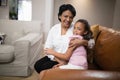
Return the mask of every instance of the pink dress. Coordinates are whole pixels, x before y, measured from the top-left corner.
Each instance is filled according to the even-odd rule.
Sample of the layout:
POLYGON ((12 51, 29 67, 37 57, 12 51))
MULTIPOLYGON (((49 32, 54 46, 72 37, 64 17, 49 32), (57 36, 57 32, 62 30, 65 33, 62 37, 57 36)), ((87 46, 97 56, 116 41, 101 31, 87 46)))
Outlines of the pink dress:
MULTIPOLYGON (((63 65, 59 67, 62 69, 87 69, 88 68, 87 57, 86 50, 84 46, 80 46, 78 47, 73 51, 72 56, 71 56, 69 61, 67 65, 63 65)), ((70 39, 75 38, 77 38, 82 39, 83 37, 79 35, 74 35, 70 37, 70 39)))

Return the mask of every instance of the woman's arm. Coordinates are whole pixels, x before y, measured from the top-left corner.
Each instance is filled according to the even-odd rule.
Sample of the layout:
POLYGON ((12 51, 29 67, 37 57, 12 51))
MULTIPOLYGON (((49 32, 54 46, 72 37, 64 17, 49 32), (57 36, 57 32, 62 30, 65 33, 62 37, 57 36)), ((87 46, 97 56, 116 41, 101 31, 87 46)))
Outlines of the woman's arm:
POLYGON ((68 61, 71 56, 73 52, 76 47, 74 45, 73 47, 69 47, 66 52, 67 53, 61 54, 63 53, 59 53, 55 51, 52 49, 45 49, 45 53, 48 54, 53 55, 58 58, 63 60, 68 61))
POLYGON ((73 38, 75 39, 71 39, 68 50, 67 50, 65 54, 59 53, 55 51, 52 49, 45 49, 45 53, 48 54, 53 55, 58 58, 64 60, 68 61, 72 54, 72 53, 76 47, 83 45, 86 46, 88 45, 88 41, 86 40, 81 39, 83 40, 81 40, 77 38, 73 38))
POLYGON ((82 45, 83 46, 88 46, 88 40, 81 39, 75 38, 74 38, 70 40, 69 47, 73 47, 73 46, 77 47, 82 45))

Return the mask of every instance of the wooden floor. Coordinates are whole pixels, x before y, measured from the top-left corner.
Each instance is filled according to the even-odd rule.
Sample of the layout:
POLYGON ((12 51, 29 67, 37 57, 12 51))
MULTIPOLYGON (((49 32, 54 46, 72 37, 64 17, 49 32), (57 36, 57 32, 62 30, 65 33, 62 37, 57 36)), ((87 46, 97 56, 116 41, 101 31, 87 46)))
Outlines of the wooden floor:
POLYGON ((0 76, 0 80, 39 80, 38 77, 39 74, 36 74, 38 73, 34 71, 31 76, 27 77, 10 77, 4 76, 0 76))

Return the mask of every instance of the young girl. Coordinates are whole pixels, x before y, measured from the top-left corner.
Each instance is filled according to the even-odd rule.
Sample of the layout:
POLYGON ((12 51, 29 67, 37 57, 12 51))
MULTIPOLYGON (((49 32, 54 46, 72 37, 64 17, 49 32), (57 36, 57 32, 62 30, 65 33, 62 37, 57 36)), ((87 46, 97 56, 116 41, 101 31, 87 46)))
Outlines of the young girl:
MULTIPOLYGON (((78 46, 77 48, 73 47, 69 47, 65 54, 61 54, 57 53, 51 49, 47 49, 45 50, 46 54, 55 55, 53 56, 57 57, 58 60, 61 56, 65 58, 66 60, 67 61, 68 59, 68 63, 66 64, 65 65, 65 61, 64 61, 60 60, 59 63, 60 64, 58 64, 54 67, 58 66, 57 67, 59 66, 60 69, 86 69, 88 68, 87 59, 87 54, 86 50, 84 46, 78 46)), ((90 29, 90 27, 87 21, 83 19, 80 19, 75 23, 73 32, 73 36, 70 37, 70 39, 76 39, 74 38, 83 39, 90 40, 88 39, 92 38, 92 33, 90 29)))

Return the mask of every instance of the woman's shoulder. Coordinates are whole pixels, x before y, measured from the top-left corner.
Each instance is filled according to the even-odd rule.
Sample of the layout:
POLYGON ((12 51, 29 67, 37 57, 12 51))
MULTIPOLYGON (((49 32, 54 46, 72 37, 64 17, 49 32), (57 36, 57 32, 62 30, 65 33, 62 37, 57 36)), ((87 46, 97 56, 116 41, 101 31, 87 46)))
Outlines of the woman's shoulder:
POLYGON ((51 27, 50 32, 53 33, 54 33, 60 30, 60 24, 55 24, 55 25, 51 27))
POLYGON ((50 29, 56 29, 60 28, 61 24, 60 26, 60 23, 56 24, 50 29))

